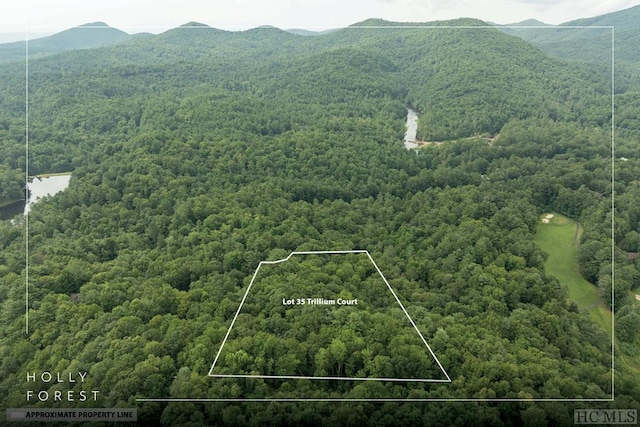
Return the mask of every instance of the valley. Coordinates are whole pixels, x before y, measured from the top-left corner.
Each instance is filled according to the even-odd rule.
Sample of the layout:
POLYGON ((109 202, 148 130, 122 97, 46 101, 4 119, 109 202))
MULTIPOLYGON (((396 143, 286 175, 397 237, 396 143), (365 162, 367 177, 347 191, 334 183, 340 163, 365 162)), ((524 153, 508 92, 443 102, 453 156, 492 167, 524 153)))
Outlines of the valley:
POLYGON ((21 408, 27 392, 99 392, 93 405, 108 408, 136 408, 140 425, 281 425, 285 424, 472 425, 572 424, 574 410, 595 401, 603 407, 640 407, 636 348, 640 342, 639 266, 628 254, 640 253, 640 189, 634 85, 626 85, 613 123, 611 73, 593 73, 591 65, 565 59, 532 43, 473 18, 425 24, 429 29, 374 19, 309 37, 269 27, 233 32, 192 23, 155 35, 131 37, 105 25, 74 29, 39 43, 29 64, 29 118, 26 136, 24 62, 11 56, 18 45, 0 47, 0 131, 4 155, 0 162, 0 201, 20 199, 27 162, 30 175, 74 173, 69 187, 28 211, 28 228, 0 220, 0 394, 5 408, 21 408), (24 384, 25 372, 85 372, 83 382, 24 384), (416 141, 447 141, 418 148, 416 141))

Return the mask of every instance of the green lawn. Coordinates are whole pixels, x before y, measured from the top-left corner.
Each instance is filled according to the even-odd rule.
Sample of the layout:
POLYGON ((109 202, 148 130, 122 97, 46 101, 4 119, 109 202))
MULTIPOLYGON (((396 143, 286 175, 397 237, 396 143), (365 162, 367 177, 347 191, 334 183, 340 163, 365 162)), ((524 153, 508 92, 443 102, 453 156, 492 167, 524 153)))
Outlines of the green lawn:
MULTIPOLYGON (((541 222, 549 213, 542 216, 536 235, 535 240, 549 256, 545 266, 547 273, 556 277, 560 283, 568 288, 570 300, 576 303, 580 310, 587 312, 610 335, 612 325, 611 312, 600 297, 596 286, 588 282, 580 275, 577 260, 577 250, 575 242, 577 224, 573 220, 553 212, 553 217, 549 219, 549 223, 541 222)), ((581 233, 580 228, 577 235, 581 233)))

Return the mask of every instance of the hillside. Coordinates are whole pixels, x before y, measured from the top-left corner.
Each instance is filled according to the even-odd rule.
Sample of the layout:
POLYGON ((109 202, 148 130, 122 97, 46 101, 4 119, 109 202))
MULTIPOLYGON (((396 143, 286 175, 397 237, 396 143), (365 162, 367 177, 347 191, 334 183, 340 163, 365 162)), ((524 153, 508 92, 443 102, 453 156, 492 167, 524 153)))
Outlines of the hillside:
MULTIPOLYGON (((483 26, 482 21, 464 19, 430 24, 437 29, 383 28, 403 24, 371 19, 337 31, 311 37, 268 27, 233 33, 195 23, 101 47, 67 51, 32 59, 29 70, 29 171, 33 173, 74 170, 68 189, 34 206, 28 218, 0 222, 0 388, 4 408, 25 406, 26 386, 37 393, 100 391, 94 402, 30 402, 36 407, 137 407, 140 425, 479 425, 572 424, 575 404, 567 399, 596 399, 608 409, 615 378, 616 395, 627 407, 638 408, 639 382, 624 368, 613 373, 611 341, 604 330, 571 302, 565 283, 545 270, 545 254, 534 240, 541 212, 559 212, 584 226, 578 260, 582 277, 621 312, 620 347, 629 355, 640 340, 634 331, 639 315, 627 292, 638 285, 638 266, 622 255, 611 260, 611 132, 609 87, 582 67, 551 57, 527 42, 492 28, 462 29, 455 25, 483 26), (408 107, 419 109, 421 137, 448 141, 413 151, 402 146, 408 107), (24 385, 24 372, 86 372, 87 382, 24 385), (351 301, 344 306, 294 301, 351 301), (25 322, 25 285, 29 290, 27 326, 25 322), (212 369, 219 348, 221 365, 212 369)), ((0 64, 0 136, 4 142, 0 182, 14 185, 25 165, 24 64, 0 64)), ((617 168, 616 252, 638 252, 639 159, 631 157, 617 168)))
MULTIPOLYGON (((34 59, 40 57, 51 55, 70 50, 85 49, 111 45, 125 40, 130 37, 126 32, 113 28, 102 22, 95 22, 86 24, 57 33, 50 36, 29 40, 29 58, 34 59)), ((11 43, 0 44, 0 62, 24 61, 26 49, 26 42, 15 42, 11 43)))
MULTIPOLYGON (((505 25, 505 26, 510 27, 519 27, 517 26, 526 27, 536 27, 549 26, 552 24, 547 24, 541 21, 534 19, 529 19, 527 20, 526 20, 515 23, 505 25)), ((496 25, 501 25, 499 24, 493 24, 496 25)))
MULTIPOLYGON (((518 36, 538 47, 544 51, 557 57, 590 63, 595 67, 605 66, 611 59, 611 49, 612 43, 611 30, 607 28, 557 28, 551 26, 547 29, 525 29, 503 28, 506 33, 518 36)), ((640 29, 638 25, 640 21, 640 5, 624 10, 595 17, 576 20, 560 24, 561 27, 615 27, 615 58, 618 65, 626 71, 631 65, 640 63, 640 56, 636 47, 640 41, 640 29)))
MULTIPOLYGON (((615 31, 615 41, 614 45, 616 109, 621 121, 616 124, 620 134, 629 137, 637 137, 640 133, 640 128, 627 119, 631 111, 635 111, 636 99, 640 90, 640 57, 636 48, 640 43, 640 5, 628 9, 600 16, 572 21, 561 24, 562 27, 613 27, 615 31)), ((598 78, 605 84, 611 85, 612 33, 611 28, 557 28, 550 25, 548 28, 528 29, 500 28, 506 33, 521 37, 550 55, 580 64, 591 72, 594 78, 598 78)), ((624 149, 635 150, 635 144, 624 149)), ((625 139, 620 138, 621 144, 625 144, 625 139)))
MULTIPOLYGON (((380 85, 376 92, 417 108, 421 114, 419 137, 428 140, 450 139, 484 134, 495 135, 510 119, 540 116, 555 119, 578 119, 586 123, 602 124, 608 113, 608 103, 597 97, 608 90, 608 86, 594 84, 592 74, 550 58, 520 40, 486 28, 476 30, 436 29, 366 29, 367 24, 394 25, 389 22, 378 21, 358 24, 360 28, 347 28, 317 37, 304 37, 274 28, 258 28, 243 32, 229 32, 207 27, 173 29, 160 35, 130 40, 116 47, 70 52, 30 63, 33 113, 50 115, 58 112, 45 106, 61 102, 63 108, 75 98, 93 96, 92 103, 107 98, 116 101, 119 96, 143 95, 155 87, 169 92, 202 84, 224 89, 238 89, 239 84, 253 93, 270 96, 287 87, 296 92, 295 97, 317 96, 348 101, 345 96, 362 96, 364 92, 371 93, 371 84, 380 85), (47 104, 55 98, 39 99, 41 76, 46 81, 56 75, 58 93, 64 93, 66 98, 47 104), (568 106, 575 102, 590 102, 588 113, 577 115, 568 106), (78 78, 64 78, 62 71, 54 70, 62 60, 78 78), (366 76, 371 73, 377 74, 373 82, 366 76), (82 94, 68 96, 82 87, 82 94)), ((483 25, 480 20, 451 21, 451 25, 483 25)))

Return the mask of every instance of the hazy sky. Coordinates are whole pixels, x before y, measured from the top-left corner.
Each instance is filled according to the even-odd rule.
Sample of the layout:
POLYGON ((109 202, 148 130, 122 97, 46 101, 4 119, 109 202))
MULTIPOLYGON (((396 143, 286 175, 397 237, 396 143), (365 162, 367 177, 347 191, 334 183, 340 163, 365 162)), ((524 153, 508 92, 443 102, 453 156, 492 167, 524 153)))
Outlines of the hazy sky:
POLYGON ((396 21, 423 22, 464 17, 472 17, 504 24, 533 18, 552 24, 556 24, 579 18, 594 16, 628 8, 638 4, 640 0, 236 0, 68 0, 9 0, 3 4, 0 14, 0 33, 24 33, 27 27, 30 33, 54 32, 91 22, 101 21, 130 33, 143 31, 158 32, 192 21, 204 23, 217 28, 232 30, 240 30, 268 24, 284 29, 297 28, 317 29, 342 27, 370 18, 379 18, 396 21))

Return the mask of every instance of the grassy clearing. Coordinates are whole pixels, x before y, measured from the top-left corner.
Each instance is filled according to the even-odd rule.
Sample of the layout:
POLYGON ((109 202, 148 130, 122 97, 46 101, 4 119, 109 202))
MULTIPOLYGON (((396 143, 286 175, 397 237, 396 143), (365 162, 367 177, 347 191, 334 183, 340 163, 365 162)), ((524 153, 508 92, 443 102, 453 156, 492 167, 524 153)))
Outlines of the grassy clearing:
POLYGON ((574 239, 581 234, 581 228, 572 220, 559 214, 553 213, 548 223, 543 223, 542 218, 552 214, 545 214, 541 217, 541 221, 534 239, 549 256, 545 266, 547 273, 556 277, 560 283, 568 288, 569 299, 577 305, 581 311, 587 312, 593 320, 597 322, 610 335, 612 325, 611 312, 600 297, 598 293, 597 287, 585 280, 579 273, 577 258, 577 250, 574 239))

